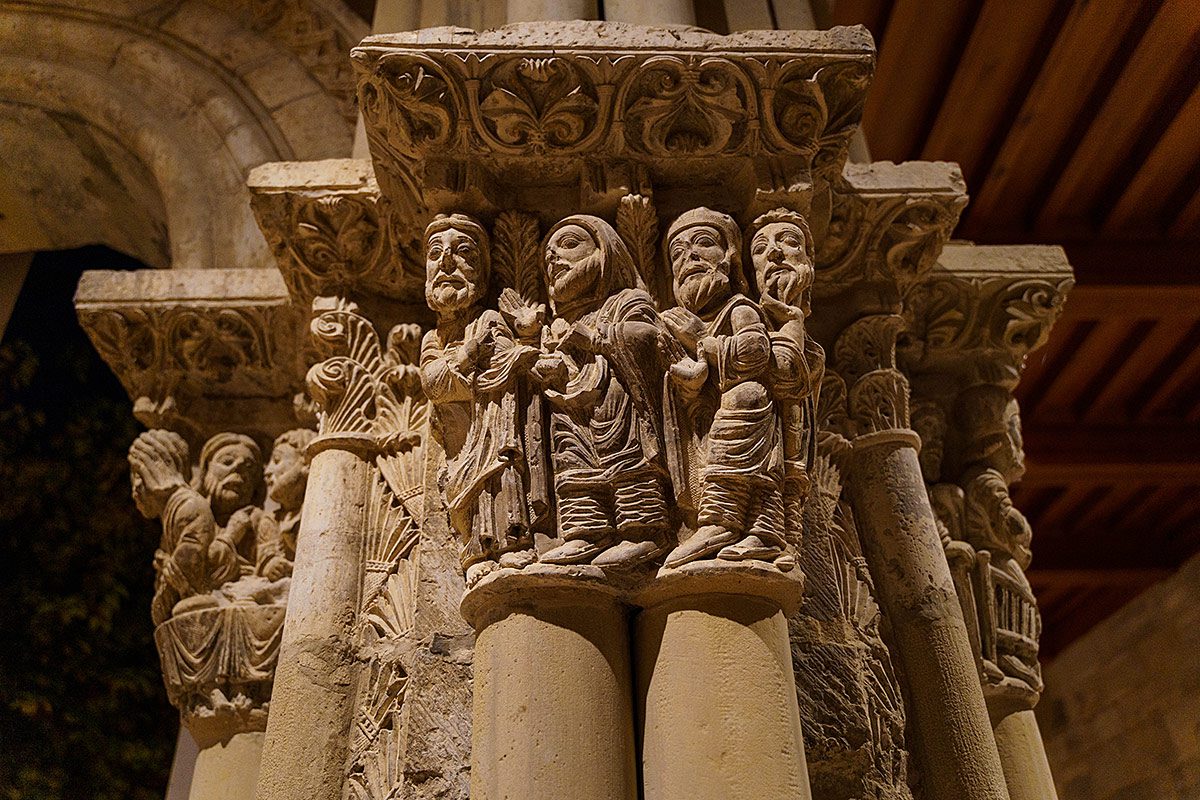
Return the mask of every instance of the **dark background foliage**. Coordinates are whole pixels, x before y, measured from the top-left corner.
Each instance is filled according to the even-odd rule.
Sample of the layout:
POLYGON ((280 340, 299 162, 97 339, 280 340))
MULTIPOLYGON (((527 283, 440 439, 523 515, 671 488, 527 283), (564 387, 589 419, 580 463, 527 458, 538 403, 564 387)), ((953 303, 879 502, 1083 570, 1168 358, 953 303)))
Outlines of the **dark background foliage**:
POLYGON ((130 499, 126 449, 139 430, 125 392, 92 347, 76 319, 72 303, 75 286, 83 269, 134 269, 142 265, 103 247, 36 255, 0 347, 0 630, 0 799, 9 800, 74 798, 161 800, 165 790, 178 723, 161 683, 149 614, 153 578, 152 555, 159 536, 157 525, 140 517, 130 499))

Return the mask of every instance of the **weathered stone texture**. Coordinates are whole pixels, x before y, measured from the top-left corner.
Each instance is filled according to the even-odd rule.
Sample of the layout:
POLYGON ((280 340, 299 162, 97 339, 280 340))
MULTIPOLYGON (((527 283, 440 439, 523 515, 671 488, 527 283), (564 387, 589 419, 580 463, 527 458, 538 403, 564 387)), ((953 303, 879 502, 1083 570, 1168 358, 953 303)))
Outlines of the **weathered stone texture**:
POLYGON ((1036 710, 1061 800, 1182 800, 1200 795, 1200 557, 1195 557, 1169 579, 1157 584, 1071 646, 1046 668, 1046 691, 1036 710))

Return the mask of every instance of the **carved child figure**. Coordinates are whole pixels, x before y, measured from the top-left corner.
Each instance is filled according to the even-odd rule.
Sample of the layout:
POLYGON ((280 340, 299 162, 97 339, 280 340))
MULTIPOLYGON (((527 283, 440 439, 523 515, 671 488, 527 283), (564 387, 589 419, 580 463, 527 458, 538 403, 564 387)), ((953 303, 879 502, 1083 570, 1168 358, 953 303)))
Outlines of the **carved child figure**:
POLYGON ((438 326, 424 337, 421 355, 421 381, 437 415, 435 428, 446 453, 447 469, 444 491, 451 522, 462 540, 461 561, 470 583, 489 563, 518 568, 533 561, 529 499, 530 491, 521 435, 524 427, 517 395, 528 372, 539 358, 539 348, 519 342, 500 312, 482 307, 488 288, 490 270, 488 236, 480 224, 467 216, 456 214, 437 218, 426 228, 426 299, 438 316, 438 326))
POLYGON ((663 318, 689 355, 672 367, 673 387, 681 405, 704 410, 681 413, 679 422, 711 420, 706 430, 696 431, 700 485, 695 495, 697 530, 667 557, 666 566, 675 567, 715 554, 727 560, 773 559, 784 552, 783 451, 779 416, 769 388, 772 348, 764 313, 748 296, 740 259, 741 233, 734 219, 705 207, 684 213, 671 224, 666 237, 666 256, 672 267, 675 295, 682 306, 664 311, 663 318), (702 398, 706 383, 715 390, 716 400, 702 398))
POLYGON ((665 470, 658 405, 664 368, 659 342, 662 329, 652 299, 642 286, 627 247, 609 223, 591 215, 575 215, 559 221, 545 239, 547 289, 555 318, 536 371, 548 385, 554 483, 562 545, 542 555, 540 561, 562 564, 589 562, 612 568, 628 568, 660 554, 670 522, 665 496, 665 470))

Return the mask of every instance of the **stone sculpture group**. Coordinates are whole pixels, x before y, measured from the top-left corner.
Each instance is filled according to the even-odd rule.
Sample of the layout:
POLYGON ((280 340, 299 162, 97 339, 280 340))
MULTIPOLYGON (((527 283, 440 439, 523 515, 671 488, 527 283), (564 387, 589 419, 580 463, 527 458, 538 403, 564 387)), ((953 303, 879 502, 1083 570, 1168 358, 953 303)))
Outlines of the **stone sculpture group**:
POLYGON ((234 712, 245 717, 247 725, 264 724, 285 610, 308 471, 303 451, 316 432, 299 428, 278 436, 265 466, 258 443, 246 435, 220 432, 204 442, 194 478, 187 444, 178 433, 154 429, 138 436, 129 452, 134 501, 145 516, 163 520, 162 538, 154 560, 156 579, 151 611, 168 694, 203 739, 203 718, 234 712))
POLYGON ((753 221, 744 254, 742 229, 730 215, 699 207, 681 215, 667 228, 662 255, 672 275, 673 300, 651 296, 644 272, 657 266, 636 263, 626 240, 604 219, 579 213, 553 224, 539 247, 537 219, 509 213, 498 218, 493 238, 477 220, 461 214, 441 215, 426 228, 426 297, 439 322, 422 343, 421 375, 447 461, 444 492, 469 585, 497 567, 588 564, 617 571, 648 564, 675 568, 702 558, 770 561, 783 571, 793 569, 815 432, 815 397, 824 368, 823 350, 804 331, 814 276, 812 238, 803 216, 780 208, 753 221))

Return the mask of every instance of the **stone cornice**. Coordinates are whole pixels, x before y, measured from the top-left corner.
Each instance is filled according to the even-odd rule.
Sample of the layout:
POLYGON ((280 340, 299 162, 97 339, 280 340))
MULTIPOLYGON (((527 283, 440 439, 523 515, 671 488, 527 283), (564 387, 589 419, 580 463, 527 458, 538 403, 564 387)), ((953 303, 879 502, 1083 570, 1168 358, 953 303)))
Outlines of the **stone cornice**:
POLYGON ((980 382, 1014 388, 1029 353, 1044 344, 1073 284, 1073 273, 1060 246, 978 246, 955 243, 945 248, 932 271, 906 295, 904 309, 907 331, 899 360, 914 382, 914 389, 925 395, 953 393, 980 382))
POLYGON ((83 275, 75 298, 78 317, 93 343, 133 399, 135 416, 148 427, 167 427, 198 438, 234 428, 267 438, 296 426, 292 399, 303 387, 303 319, 290 302, 279 275, 275 270, 229 269, 119 272, 90 270, 83 275))
POLYGON ((397 252, 374 175, 371 164, 368 160, 337 159, 312 162, 282 162, 263 165, 252 171, 248 180, 254 213, 275 256, 289 293, 300 307, 307 308, 316 296, 373 294, 390 298, 421 297, 425 275, 411 254, 404 258, 397 252))
POLYGON ((521 192, 537 188, 541 202, 555 193, 554 207, 563 211, 611 212, 621 195, 688 189, 688 202, 759 210, 786 204, 804 211, 814 186, 834 181, 844 163, 849 139, 858 123, 874 63, 874 48, 865 29, 750 32, 724 37, 692 29, 671 30, 576 22, 526 25, 478 33, 449 28, 369 38, 352 52, 360 77, 360 101, 381 187, 394 202, 407 238, 416 235, 433 213, 452 209, 488 218, 499 209, 521 205, 521 192))

